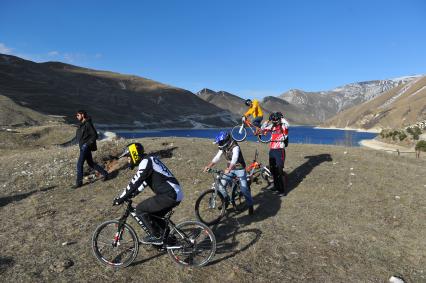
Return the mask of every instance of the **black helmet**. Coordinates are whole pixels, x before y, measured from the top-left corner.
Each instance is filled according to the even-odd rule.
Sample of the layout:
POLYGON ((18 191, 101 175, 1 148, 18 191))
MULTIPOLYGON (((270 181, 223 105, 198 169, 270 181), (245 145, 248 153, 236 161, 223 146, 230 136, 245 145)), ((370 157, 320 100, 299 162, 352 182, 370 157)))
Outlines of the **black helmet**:
POLYGON ((132 143, 128 145, 127 145, 123 152, 119 157, 120 158, 126 156, 130 157, 130 164, 131 168, 138 165, 141 162, 144 151, 143 145, 139 143, 132 143))
POLYGON ((247 99, 246 101, 245 99, 245 105, 247 106, 251 106, 252 102, 252 100, 251 99, 247 99))
POLYGON ((269 119, 273 124, 277 124, 280 123, 281 119, 283 116, 281 112, 274 112, 270 114, 269 119))
POLYGON ((222 131, 220 132, 219 132, 215 139, 215 142, 213 143, 217 144, 219 149, 223 149, 225 148, 231 143, 232 139, 230 133, 226 131, 222 131))

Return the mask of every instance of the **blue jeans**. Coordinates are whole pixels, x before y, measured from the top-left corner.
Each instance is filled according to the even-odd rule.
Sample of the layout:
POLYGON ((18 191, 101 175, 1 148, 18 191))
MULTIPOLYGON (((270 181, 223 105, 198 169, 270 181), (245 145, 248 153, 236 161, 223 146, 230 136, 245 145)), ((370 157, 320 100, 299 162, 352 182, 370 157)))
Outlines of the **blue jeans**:
POLYGON ((90 150, 86 144, 83 144, 80 149, 80 153, 77 164, 77 178, 76 183, 77 185, 81 185, 83 181, 83 166, 85 161, 87 161, 87 164, 92 168, 93 168, 104 176, 104 177, 108 175, 107 171, 106 171, 100 166, 93 161, 92 155, 90 150))
POLYGON ((242 170, 231 170, 230 173, 231 176, 225 174, 221 181, 222 186, 219 189, 223 196, 228 196, 228 194, 225 188, 229 185, 232 180, 232 174, 234 174, 239 179, 240 187, 241 191, 246 199, 247 203, 247 205, 251 206, 253 205, 253 201, 250 190, 249 191, 247 180, 247 175, 245 169, 240 169, 242 170))
POLYGON ((260 117, 257 117, 252 120, 252 124, 255 126, 260 128, 261 127, 261 123, 263 119, 263 116, 258 116, 260 117))

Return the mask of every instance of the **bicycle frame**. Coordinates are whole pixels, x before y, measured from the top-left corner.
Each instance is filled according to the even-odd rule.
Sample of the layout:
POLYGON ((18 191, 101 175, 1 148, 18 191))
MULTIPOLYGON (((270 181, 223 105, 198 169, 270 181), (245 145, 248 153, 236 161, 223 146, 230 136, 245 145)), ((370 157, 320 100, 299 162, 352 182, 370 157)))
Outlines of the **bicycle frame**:
POLYGON ((246 119, 243 119, 241 125, 239 133, 241 134, 242 133, 242 129, 245 127, 250 129, 251 130, 253 135, 255 135, 255 130, 252 129, 255 128, 256 130, 259 129, 259 128, 252 124, 250 120, 248 118, 244 118, 246 119))
MULTIPOLYGON (((230 178, 231 178, 231 183, 229 186, 231 189, 231 196, 232 198, 232 193, 235 189, 238 181, 238 179, 235 174, 229 175, 222 173, 224 172, 219 170, 209 169, 216 174, 214 177, 215 181, 212 185, 212 189, 215 191, 215 195, 218 193, 222 194, 219 190, 220 186, 222 186, 221 182, 225 175, 226 176, 230 178)), ((228 182, 227 180, 227 184, 224 189, 225 189, 226 192, 226 187, 228 187, 228 182)))
MULTIPOLYGON (((121 234, 124 230, 122 229, 127 220, 127 219, 130 215, 139 225, 145 232, 147 235, 151 235, 148 229, 145 225, 143 221, 137 216, 135 208, 132 205, 132 200, 127 200, 127 207, 123 215, 119 220, 118 233, 115 237, 114 241, 114 245, 120 244, 119 243, 119 239, 121 238, 121 234)), ((171 216, 174 212, 172 209, 171 211, 167 213, 165 217, 161 217, 154 215, 150 214, 150 216, 156 218, 164 220, 166 223, 166 227, 175 228, 176 228, 175 225, 170 218, 171 216)), ((167 230, 166 228, 163 232, 162 238, 164 239, 167 230)), ((176 230, 181 236, 185 236, 186 239, 186 235, 176 229, 176 230)), ((145 243, 139 242, 143 244, 145 243)))

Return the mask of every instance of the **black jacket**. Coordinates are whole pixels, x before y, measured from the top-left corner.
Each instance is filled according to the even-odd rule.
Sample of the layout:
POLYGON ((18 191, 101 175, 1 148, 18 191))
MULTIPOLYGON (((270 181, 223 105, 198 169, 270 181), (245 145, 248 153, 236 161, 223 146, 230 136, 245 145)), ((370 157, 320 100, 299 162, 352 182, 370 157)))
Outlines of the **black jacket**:
POLYGON ((96 130, 90 118, 89 118, 84 121, 84 122, 80 124, 76 132, 76 139, 79 143, 79 147, 81 148, 83 144, 87 144, 87 146, 91 149, 89 150, 95 151, 97 148, 96 144, 96 140, 98 137, 96 130))

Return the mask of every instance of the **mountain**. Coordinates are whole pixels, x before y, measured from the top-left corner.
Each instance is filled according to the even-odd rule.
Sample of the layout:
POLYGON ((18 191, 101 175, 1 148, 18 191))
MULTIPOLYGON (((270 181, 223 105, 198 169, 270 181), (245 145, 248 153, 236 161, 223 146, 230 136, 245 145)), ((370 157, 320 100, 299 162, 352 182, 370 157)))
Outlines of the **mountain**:
POLYGON ((44 124, 49 122, 58 121, 62 120, 58 117, 50 117, 26 107, 20 105, 16 103, 12 100, 6 96, 0 95, 0 126, 4 127, 13 126, 11 127, 26 126, 31 126, 44 124))
POLYGON ((245 100, 235 95, 225 91, 220 91, 216 92, 207 88, 204 88, 196 93, 197 96, 210 103, 222 109, 228 110, 230 112, 234 114, 235 118, 241 117, 243 113, 247 111, 247 106, 244 104, 245 100))
MULTIPOLYGON (((294 104, 292 104, 282 99, 272 96, 267 96, 262 100, 261 104, 267 111, 272 112, 282 112, 287 120, 292 124, 306 125, 310 125, 317 124, 318 120, 313 114, 306 111, 304 107, 300 107, 294 104)), ((269 116, 265 116, 266 119, 269 116)))
POLYGON ((278 96, 279 98, 283 99, 292 104, 297 106, 305 112, 310 114, 313 118, 317 118, 317 123, 322 122, 332 117, 338 113, 354 106, 373 99, 394 88, 417 79, 420 76, 409 76, 386 80, 377 80, 353 83, 338 87, 332 90, 327 91, 307 92, 301 90, 293 89, 278 96))
POLYGON ((74 113, 79 109, 87 110, 98 126, 111 126, 149 128, 170 128, 217 127, 233 125, 234 121, 231 114, 201 99, 189 91, 140 77, 104 71, 94 70, 57 62, 36 63, 13 56, 0 54, 0 94, 9 98, 17 104, 46 115, 58 115, 65 116, 65 121, 75 123, 74 113))
POLYGON ((343 111, 334 117, 326 121, 322 126, 329 126, 342 128, 347 127, 370 129, 373 128, 399 128, 408 126, 416 123, 420 121, 426 120, 426 76, 420 76, 400 84, 371 100, 343 111))

